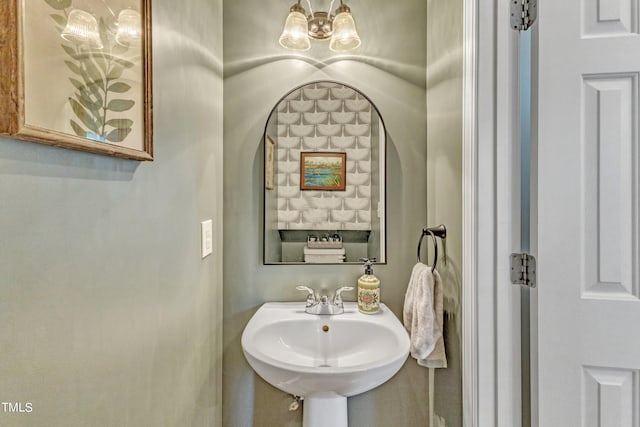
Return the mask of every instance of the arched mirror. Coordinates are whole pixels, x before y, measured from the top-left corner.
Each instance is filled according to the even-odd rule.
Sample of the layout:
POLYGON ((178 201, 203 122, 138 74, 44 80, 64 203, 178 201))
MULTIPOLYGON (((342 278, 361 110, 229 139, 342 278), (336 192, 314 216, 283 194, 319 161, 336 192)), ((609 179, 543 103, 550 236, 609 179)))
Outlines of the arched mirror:
POLYGON ((264 138, 264 170, 262 186, 264 190, 263 255, 264 264, 296 263, 305 264, 326 264, 359 263, 361 258, 376 258, 378 263, 386 263, 386 227, 385 218, 386 196, 386 133, 381 114, 365 94, 350 86, 331 81, 317 81, 297 88, 285 95, 273 109, 267 121, 264 138))

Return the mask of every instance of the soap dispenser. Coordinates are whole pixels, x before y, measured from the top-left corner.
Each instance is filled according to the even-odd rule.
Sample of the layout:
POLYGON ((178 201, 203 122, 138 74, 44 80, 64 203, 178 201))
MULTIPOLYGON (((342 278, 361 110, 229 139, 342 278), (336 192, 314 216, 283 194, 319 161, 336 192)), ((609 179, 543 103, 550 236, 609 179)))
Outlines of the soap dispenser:
POLYGON ((376 261, 376 258, 366 259, 368 258, 363 258, 365 272, 358 280, 357 302, 359 311, 366 314, 372 314, 378 312, 380 301, 380 281, 373 273, 372 263, 376 261))

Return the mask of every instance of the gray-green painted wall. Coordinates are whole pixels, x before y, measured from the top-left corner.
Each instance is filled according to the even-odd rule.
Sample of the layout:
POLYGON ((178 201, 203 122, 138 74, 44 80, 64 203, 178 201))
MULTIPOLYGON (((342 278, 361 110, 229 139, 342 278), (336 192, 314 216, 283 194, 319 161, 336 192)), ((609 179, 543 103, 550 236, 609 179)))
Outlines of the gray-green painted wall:
POLYGON ((434 382, 434 421, 432 427, 462 427, 461 317, 462 269, 462 71, 463 63, 462 40, 463 0, 438 1, 440 0, 427 0, 427 201, 427 217, 430 224, 445 223, 448 229, 447 247, 448 263, 439 263, 438 269, 443 279, 446 311, 454 315, 446 316, 445 332, 449 367, 444 370, 436 370, 434 382))
POLYGON ((154 0, 153 9, 155 161, 141 163, 0 138, 0 402, 33 402, 32 413, 8 414, 0 409, 0 426, 209 426, 221 424, 222 272, 222 1, 194 0, 179 5, 169 0, 154 0), (216 239, 213 256, 201 260, 199 222, 212 217, 216 239))
MULTIPOLYGON (((267 384, 254 374, 242 355, 240 337, 245 324, 258 307, 265 301, 292 300, 303 301, 304 297, 294 287, 300 284, 331 288, 355 282, 363 270, 357 266, 262 266, 261 258, 260 166, 262 133, 269 113, 280 97, 296 86, 309 81, 327 79, 341 81, 354 86, 369 96, 379 109, 389 132, 387 192, 388 264, 374 269, 382 282, 382 299, 396 314, 400 314, 411 269, 415 262, 417 240, 427 218, 426 179, 426 4, 419 0, 398 2, 353 0, 349 2, 363 40, 363 46, 352 56, 339 57, 330 55, 327 45, 317 41, 310 51, 302 55, 292 55, 278 45, 277 40, 291 0, 275 0, 266 7, 260 0, 224 2, 224 180, 225 184, 224 203, 224 397, 223 426, 248 427, 297 426, 301 424, 301 412, 288 412, 290 397, 267 384)), ((349 399, 349 420, 353 426, 426 426, 428 416, 427 371, 410 359, 392 380, 375 390, 349 399)))

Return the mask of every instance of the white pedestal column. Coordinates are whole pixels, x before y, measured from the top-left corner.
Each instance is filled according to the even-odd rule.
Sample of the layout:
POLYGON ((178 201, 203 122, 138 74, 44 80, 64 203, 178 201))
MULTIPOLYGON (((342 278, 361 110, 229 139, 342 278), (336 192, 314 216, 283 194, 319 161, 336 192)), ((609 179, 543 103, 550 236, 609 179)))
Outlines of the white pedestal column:
POLYGON ((347 401, 347 397, 334 393, 329 392, 327 393, 318 393, 309 395, 304 397, 303 410, 303 427, 348 427, 347 401))

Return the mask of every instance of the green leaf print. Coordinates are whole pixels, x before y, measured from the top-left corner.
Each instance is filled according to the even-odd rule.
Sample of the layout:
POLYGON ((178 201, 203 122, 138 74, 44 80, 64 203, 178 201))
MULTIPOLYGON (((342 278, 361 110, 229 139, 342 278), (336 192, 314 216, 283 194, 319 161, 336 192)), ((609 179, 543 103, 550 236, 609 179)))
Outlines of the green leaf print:
POLYGON ((130 109, 134 106, 135 102, 132 100, 113 100, 108 103, 107 108, 109 110, 115 112, 121 112, 126 111, 130 109))
POLYGON ((45 0, 46 3, 51 7, 56 10, 62 10, 66 9, 70 7, 72 3, 72 0, 45 0))

